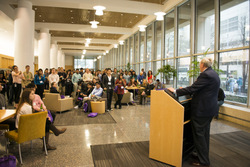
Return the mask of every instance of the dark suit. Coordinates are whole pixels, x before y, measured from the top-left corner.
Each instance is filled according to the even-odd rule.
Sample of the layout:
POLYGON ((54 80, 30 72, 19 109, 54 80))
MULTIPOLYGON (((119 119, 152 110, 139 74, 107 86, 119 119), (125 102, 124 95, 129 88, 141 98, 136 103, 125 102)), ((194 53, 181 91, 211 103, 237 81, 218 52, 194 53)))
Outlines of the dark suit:
POLYGON ((176 92, 177 96, 187 95, 188 94, 192 95, 191 108, 191 120, 193 132, 194 142, 195 148, 197 152, 200 163, 206 165, 210 165, 209 158, 209 144, 210 128, 210 124, 213 117, 218 114, 218 107, 217 103, 218 99, 218 93, 220 85, 220 80, 218 74, 210 67, 203 71, 197 79, 191 86, 181 89, 177 89, 176 92))
POLYGON ((111 104, 112 100, 113 90, 115 86, 115 79, 112 75, 111 77, 111 81, 109 81, 109 79, 107 75, 104 75, 103 78, 103 87, 106 88, 107 92, 107 107, 109 111, 111 108, 111 104))

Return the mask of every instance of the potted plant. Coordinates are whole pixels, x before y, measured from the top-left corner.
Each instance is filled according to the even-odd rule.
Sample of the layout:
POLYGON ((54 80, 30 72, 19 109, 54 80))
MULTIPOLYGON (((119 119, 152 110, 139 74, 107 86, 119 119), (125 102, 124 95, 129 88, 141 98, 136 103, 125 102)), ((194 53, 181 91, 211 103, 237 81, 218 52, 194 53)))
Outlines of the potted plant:
POLYGON ((160 74, 161 72, 166 80, 166 84, 169 84, 169 82, 172 77, 176 77, 177 73, 176 74, 176 70, 173 66, 167 65, 163 65, 162 68, 158 69, 156 76, 160 74))
POLYGON ((130 72, 131 67, 130 63, 127 63, 127 68, 126 66, 128 72, 129 70, 130 72))
MULTIPOLYGON (((199 76, 200 72, 200 66, 199 68, 200 61, 198 61, 197 56, 196 56, 192 62, 192 64, 190 70, 188 72, 189 78, 197 78, 199 76)), ((213 69, 218 75, 223 72, 223 71, 218 68, 218 64, 217 61, 214 60, 212 67, 213 69)), ((210 48, 208 48, 204 53, 202 58, 201 56, 201 59, 206 57, 207 54, 210 48)))

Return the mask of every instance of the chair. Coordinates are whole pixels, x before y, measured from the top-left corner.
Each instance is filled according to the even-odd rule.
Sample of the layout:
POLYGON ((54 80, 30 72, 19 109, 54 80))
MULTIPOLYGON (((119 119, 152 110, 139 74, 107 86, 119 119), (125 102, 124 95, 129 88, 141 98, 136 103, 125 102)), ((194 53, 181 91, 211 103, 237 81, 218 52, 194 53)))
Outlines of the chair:
POLYGON ((58 112, 69 110, 73 108, 73 98, 69 98, 61 99, 61 98, 60 94, 54 93, 44 93, 45 97, 43 99, 44 104, 45 104, 47 109, 53 111, 60 111, 58 112))
POLYGON ((38 112, 38 113, 23 115, 21 115, 19 121, 18 130, 14 130, 6 132, 5 135, 6 138, 16 142, 17 144, 18 142, 19 149, 19 153, 21 165, 22 163, 21 149, 20 144, 25 142, 27 141, 31 141, 31 148, 32 146, 32 141, 30 140, 41 138, 43 138, 45 152, 47 156, 47 150, 45 140, 45 126, 47 114, 47 112, 38 112))
MULTIPOLYGON (((6 131, 5 132, 5 133, 9 131, 9 125, 7 124, 0 124, 0 130, 6 131)), ((7 146, 8 142, 6 139, 6 153, 8 153, 7 146)))
MULTIPOLYGON (((129 107, 129 102, 131 102, 130 99, 130 92, 126 92, 128 93, 124 93, 123 96, 122 100, 121 101, 122 104, 127 104, 129 107)), ((116 93, 114 93, 114 98, 116 102, 118 99, 118 97, 116 93)))

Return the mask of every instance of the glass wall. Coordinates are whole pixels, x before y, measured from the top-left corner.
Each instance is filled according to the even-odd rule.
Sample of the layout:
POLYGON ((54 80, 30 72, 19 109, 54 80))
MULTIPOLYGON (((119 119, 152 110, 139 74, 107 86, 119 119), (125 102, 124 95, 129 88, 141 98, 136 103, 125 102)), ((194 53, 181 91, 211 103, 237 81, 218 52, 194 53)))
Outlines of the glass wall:
POLYGON ((231 2, 231 0, 221 0, 220 7, 221 11, 220 12, 220 49, 227 49, 241 47, 250 45, 249 44, 249 0, 234 0, 234 3, 231 2))
POLYGON ((82 68, 86 69, 87 68, 92 69, 96 68, 94 66, 95 61, 94 63, 94 59, 85 59, 75 58, 74 61, 74 66, 75 70, 77 68, 82 68))
POLYGON ((154 46, 155 50, 154 59, 157 60, 161 59, 161 52, 162 46, 161 48, 162 38, 162 21, 156 21, 155 24, 155 48, 154 46))
POLYGON ((166 87, 182 87, 189 86, 196 78, 190 79, 187 72, 192 64, 191 60, 197 59, 199 61, 204 57, 203 53, 210 47, 209 53, 205 56, 212 58, 216 63, 216 70, 219 74, 221 81, 221 87, 225 92, 227 101, 233 102, 237 102, 250 105, 248 101, 250 101, 248 95, 249 66, 249 0, 222 0, 216 1, 202 0, 195 0, 192 7, 189 0, 167 11, 163 21, 154 21, 147 25, 146 32, 137 32, 129 37, 125 42, 123 56, 125 57, 119 61, 124 69, 128 61, 133 62, 132 67, 138 74, 143 67, 145 71, 152 70, 155 75, 158 69, 164 65, 168 64, 175 67, 177 71, 177 78, 171 78, 167 85, 162 74, 156 77, 166 84, 166 87), (217 2, 221 6, 215 8, 217 2), (189 36, 194 33, 194 39, 189 36), (130 53, 134 58, 129 57, 130 53))
POLYGON ((152 37, 153 33, 152 24, 148 26, 146 32, 147 30, 147 48, 146 61, 150 61, 152 56, 152 46, 153 38, 152 37))
POLYGON ((196 35, 195 50, 196 53, 201 53, 205 52, 208 48, 210 48, 209 51, 213 51, 214 49, 214 36, 215 22, 215 18, 214 1, 212 0, 205 0, 201 1, 197 1, 196 4, 196 35))
POLYGON ((178 8, 178 56, 189 55, 190 53, 190 31, 191 13, 191 8, 190 1, 188 1, 179 7, 178 8))
POLYGON ((165 53, 164 58, 167 58, 174 57, 174 11, 172 11, 167 14, 166 13, 165 20, 165 49, 165 53))

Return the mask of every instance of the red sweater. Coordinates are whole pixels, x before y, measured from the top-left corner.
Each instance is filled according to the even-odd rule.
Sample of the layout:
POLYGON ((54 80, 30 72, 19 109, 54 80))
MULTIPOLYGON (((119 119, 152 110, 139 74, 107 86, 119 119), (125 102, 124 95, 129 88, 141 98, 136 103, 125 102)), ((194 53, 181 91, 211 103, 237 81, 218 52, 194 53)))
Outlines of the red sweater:
POLYGON ((115 83, 115 84, 118 88, 117 89, 117 94, 124 94, 124 89, 126 85, 126 83, 125 79, 122 79, 122 81, 118 79, 117 79, 115 83))

